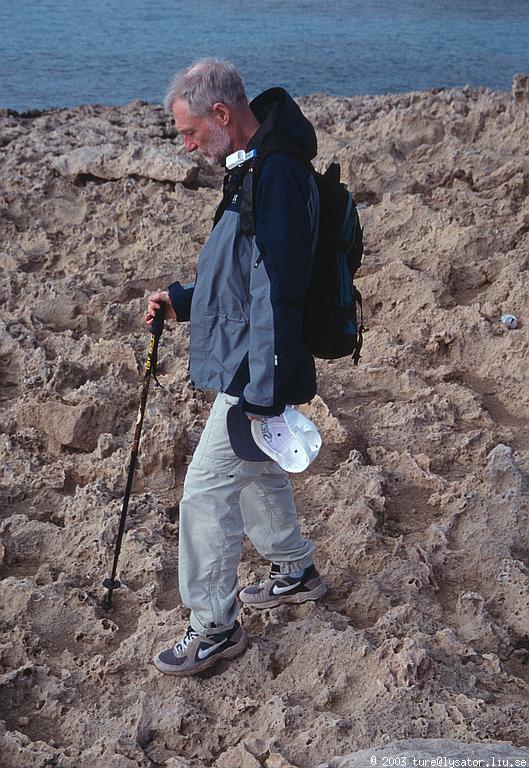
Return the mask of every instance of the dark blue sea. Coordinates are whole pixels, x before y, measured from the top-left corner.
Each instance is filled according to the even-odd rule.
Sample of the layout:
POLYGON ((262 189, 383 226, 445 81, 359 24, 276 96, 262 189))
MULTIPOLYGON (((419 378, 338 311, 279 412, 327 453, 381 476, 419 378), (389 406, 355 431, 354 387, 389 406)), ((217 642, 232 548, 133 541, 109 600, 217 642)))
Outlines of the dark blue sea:
POLYGON ((138 98, 150 102, 161 102, 172 72, 203 56, 227 57, 241 67, 251 97, 270 85, 284 85, 295 95, 322 92, 338 95, 376 94, 470 84, 508 91, 514 73, 529 70, 529 0, 231 0, 155 0, 0 0, 0 107, 23 110, 88 103, 121 104, 138 98))

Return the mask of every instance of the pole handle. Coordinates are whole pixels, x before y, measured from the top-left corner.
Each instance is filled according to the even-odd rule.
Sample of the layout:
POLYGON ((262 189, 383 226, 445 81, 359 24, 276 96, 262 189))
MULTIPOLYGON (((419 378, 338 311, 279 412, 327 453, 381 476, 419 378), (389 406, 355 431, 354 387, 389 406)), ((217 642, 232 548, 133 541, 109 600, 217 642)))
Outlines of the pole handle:
POLYGON ((156 312, 150 327, 150 331, 155 338, 158 339, 161 337, 163 331, 165 319, 166 311, 166 303, 161 301, 160 308, 156 312))

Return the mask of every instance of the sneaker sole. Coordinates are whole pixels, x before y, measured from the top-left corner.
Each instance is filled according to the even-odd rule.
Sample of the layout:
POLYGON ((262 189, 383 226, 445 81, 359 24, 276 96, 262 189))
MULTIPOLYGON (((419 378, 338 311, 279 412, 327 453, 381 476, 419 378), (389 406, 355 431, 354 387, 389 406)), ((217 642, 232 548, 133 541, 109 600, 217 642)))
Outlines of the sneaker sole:
POLYGON ((272 600, 264 602, 253 602, 245 600, 241 593, 239 596, 242 603, 246 606, 255 608, 261 610, 277 607, 284 604, 300 604, 307 601, 314 601, 327 594, 327 586, 322 582, 320 585, 309 592, 305 593, 302 592, 291 595, 279 595, 272 600))
POLYGON ((204 671, 212 667, 221 659, 232 659, 243 653, 246 649, 248 645, 248 634, 244 631, 238 643, 235 645, 219 653, 205 659, 200 663, 198 663, 192 667, 182 668, 176 668, 161 661, 156 656, 151 660, 157 670, 162 673, 179 677, 187 677, 204 671))

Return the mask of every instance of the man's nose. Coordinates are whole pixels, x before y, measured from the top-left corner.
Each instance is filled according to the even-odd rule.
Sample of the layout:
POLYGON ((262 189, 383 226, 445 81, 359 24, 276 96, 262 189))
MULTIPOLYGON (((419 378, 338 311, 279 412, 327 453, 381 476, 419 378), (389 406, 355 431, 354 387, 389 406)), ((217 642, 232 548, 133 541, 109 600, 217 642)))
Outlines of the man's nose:
POLYGON ((184 145, 187 152, 192 152, 196 149, 198 145, 196 143, 192 138, 188 136, 184 136, 184 145))

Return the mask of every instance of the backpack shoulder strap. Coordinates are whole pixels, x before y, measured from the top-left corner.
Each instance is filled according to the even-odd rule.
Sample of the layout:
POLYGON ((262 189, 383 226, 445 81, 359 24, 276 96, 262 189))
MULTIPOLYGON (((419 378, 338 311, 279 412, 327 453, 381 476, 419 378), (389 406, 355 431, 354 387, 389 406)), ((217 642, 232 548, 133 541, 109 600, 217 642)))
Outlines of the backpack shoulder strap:
POLYGON ((239 191, 242 192, 243 186, 249 170, 251 170, 254 160, 248 160, 232 171, 225 174, 223 182, 223 194, 222 199, 217 208, 214 216, 213 227, 214 228, 222 216, 234 194, 239 191))

